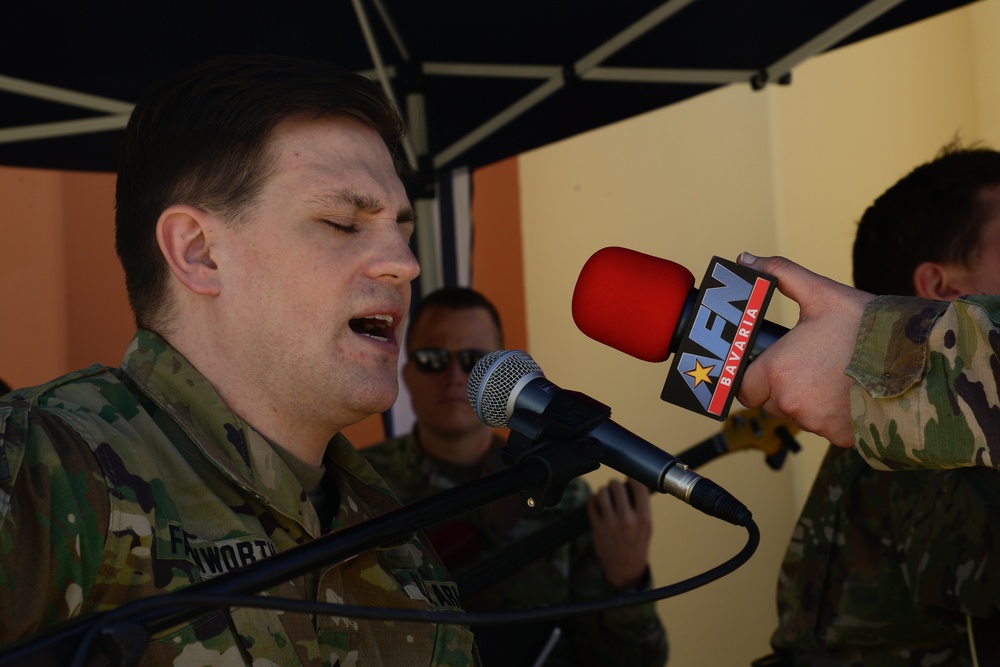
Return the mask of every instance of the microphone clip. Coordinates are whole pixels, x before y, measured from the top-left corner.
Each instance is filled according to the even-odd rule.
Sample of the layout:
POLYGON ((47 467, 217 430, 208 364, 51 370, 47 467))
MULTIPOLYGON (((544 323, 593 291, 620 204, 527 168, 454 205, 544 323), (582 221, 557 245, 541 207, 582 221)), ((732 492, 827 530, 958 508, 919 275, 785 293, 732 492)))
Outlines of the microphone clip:
POLYGON ((604 450, 598 439, 585 435, 601 423, 610 418, 610 408, 582 394, 559 389, 541 414, 522 409, 515 409, 509 420, 510 434, 501 455, 504 462, 513 466, 530 459, 542 460, 549 472, 544 484, 523 490, 520 495, 528 511, 532 513, 559 503, 571 479, 599 468, 604 450), (571 394, 575 397, 572 401, 566 400, 571 394))

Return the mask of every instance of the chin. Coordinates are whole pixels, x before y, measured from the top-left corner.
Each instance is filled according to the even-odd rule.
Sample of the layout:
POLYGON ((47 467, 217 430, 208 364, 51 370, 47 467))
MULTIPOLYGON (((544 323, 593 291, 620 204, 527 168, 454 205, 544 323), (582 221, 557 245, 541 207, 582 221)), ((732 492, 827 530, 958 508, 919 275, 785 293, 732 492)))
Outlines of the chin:
POLYGON ((328 386, 330 400, 350 405, 356 410, 360 410, 370 414, 387 411, 394 403, 399 393, 399 384, 394 368, 390 371, 381 366, 364 371, 360 370, 349 375, 345 375, 337 378, 335 386, 328 386))
POLYGON ((391 388, 387 388, 383 391, 374 391, 370 401, 376 413, 385 412, 393 406, 398 396, 398 384, 393 382, 391 388))

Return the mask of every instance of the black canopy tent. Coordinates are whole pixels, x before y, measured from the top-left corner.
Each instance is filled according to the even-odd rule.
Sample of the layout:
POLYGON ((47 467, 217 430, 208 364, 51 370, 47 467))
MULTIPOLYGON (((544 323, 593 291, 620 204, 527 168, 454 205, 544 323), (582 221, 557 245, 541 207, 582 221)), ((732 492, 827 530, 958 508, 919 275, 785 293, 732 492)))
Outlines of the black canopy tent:
POLYGON ((8 10, 0 50, 0 164, 80 170, 115 171, 117 138, 132 104, 150 82, 179 67, 222 53, 256 51, 324 57, 388 83, 410 124, 417 154, 434 171, 460 165, 476 167, 732 83, 760 86, 784 79, 810 56, 967 4, 971 0, 667 0, 635 0, 613 3, 606 0, 507 0, 502 3, 462 0, 339 0, 323 3, 280 3, 258 0, 236 3, 135 3, 116 1, 100 3, 27 3, 8 10))
MULTIPOLYGON (((272 1, 141 3, 113 0, 101 3, 25 3, 6 9, 5 36, 0 42, 0 164, 76 170, 115 171, 118 139, 133 103, 149 83, 178 68, 222 53, 269 52, 325 58, 374 77, 389 90, 409 125, 409 155, 430 183, 442 171, 461 166, 473 168, 734 83, 760 88, 775 82, 788 83, 796 66, 813 55, 968 4, 970 0, 634 0, 506 0, 502 3, 479 0, 345 0, 277 3, 272 1)), ((421 250, 424 267, 438 262, 421 250)))

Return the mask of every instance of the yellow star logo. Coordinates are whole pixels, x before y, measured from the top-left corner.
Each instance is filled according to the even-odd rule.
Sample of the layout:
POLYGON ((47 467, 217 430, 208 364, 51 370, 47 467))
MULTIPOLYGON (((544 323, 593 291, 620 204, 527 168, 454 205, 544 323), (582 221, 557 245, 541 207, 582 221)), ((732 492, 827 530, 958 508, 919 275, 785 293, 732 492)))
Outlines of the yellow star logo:
POLYGON ((714 366, 704 367, 700 364, 700 361, 696 359, 696 367, 693 369, 684 373, 695 379, 695 387, 696 387, 703 382, 711 384, 711 381, 708 374, 714 369, 714 366))

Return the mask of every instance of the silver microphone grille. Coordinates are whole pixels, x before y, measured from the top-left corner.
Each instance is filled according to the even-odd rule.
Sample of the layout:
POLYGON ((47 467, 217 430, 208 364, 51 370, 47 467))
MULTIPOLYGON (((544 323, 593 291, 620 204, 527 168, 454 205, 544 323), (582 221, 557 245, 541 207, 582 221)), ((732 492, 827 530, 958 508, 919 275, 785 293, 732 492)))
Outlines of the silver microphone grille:
POLYGON ((482 421, 491 427, 508 427, 507 405, 510 394, 521 378, 530 373, 541 375, 541 369, 527 353, 517 350, 498 350, 489 353, 478 361, 470 374, 467 386, 467 390, 470 403, 482 421))

